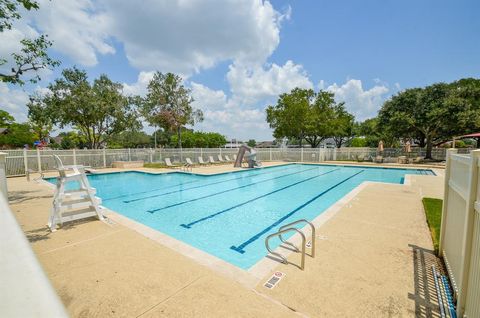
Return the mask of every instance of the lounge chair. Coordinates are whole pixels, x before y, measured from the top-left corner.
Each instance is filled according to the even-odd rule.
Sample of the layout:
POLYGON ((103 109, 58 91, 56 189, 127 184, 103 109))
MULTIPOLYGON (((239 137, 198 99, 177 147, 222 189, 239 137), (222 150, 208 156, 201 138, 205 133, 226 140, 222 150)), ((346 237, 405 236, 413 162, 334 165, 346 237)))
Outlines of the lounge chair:
POLYGON ((225 158, 227 162, 232 162, 232 161, 228 155, 225 155, 225 158))
POLYGON ((218 163, 214 160, 213 156, 209 156, 209 163, 211 164, 215 164, 218 163))
POLYGON ((397 163, 402 164, 407 164, 408 162, 408 158, 405 156, 399 156, 397 159, 397 163))
POLYGON ((218 156, 218 161, 221 163, 225 163, 225 161, 220 153, 218 156))
POLYGON ((374 160, 375 163, 383 163, 383 156, 376 156, 374 160))
POLYGON ((198 158, 198 163, 201 165, 208 165, 209 163, 210 162, 206 162, 202 159, 204 158, 200 156, 198 158))
POLYGON ((179 165, 172 164, 171 160, 169 159, 171 158, 166 158, 164 159, 167 167, 170 168, 177 169, 182 167, 179 165))
POLYGON ((186 160, 186 164, 190 166, 195 166, 196 164, 195 165, 189 157, 188 157, 184 160, 186 160))
POLYGON ((233 161, 236 161, 237 160, 237 156, 235 153, 233 156, 233 161))

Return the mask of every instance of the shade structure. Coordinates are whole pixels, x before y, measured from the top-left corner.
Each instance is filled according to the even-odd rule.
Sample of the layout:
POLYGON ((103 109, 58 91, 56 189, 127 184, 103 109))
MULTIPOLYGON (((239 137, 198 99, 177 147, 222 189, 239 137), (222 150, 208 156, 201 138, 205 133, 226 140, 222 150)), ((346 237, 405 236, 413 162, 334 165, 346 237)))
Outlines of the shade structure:
POLYGON ((456 139, 467 138, 480 138, 480 132, 478 133, 474 133, 461 136, 457 137, 456 138, 456 139))

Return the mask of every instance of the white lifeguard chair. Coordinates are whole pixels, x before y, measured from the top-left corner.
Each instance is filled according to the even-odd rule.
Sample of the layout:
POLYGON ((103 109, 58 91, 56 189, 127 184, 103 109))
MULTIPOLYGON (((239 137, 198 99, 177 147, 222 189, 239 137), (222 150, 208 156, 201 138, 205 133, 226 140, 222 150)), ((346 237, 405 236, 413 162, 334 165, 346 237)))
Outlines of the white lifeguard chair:
POLYGON ((53 200, 53 205, 49 219, 48 226, 52 232, 56 230, 58 224, 62 225, 62 223, 96 216, 100 220, 104 221, 104 217, 99 206, 101 203, 101 199, 95 196, 96 190, 90 186, 88 179, 85 173, 85 166, 74 165, 68 166, 64 166, 60 158, 56 155, 54 155, 55 164, 59 174, 57 178, 56 188, 53 200), (72 181, 79 183, 79 188, 68 190, 66 188, 67 183, 72 181))

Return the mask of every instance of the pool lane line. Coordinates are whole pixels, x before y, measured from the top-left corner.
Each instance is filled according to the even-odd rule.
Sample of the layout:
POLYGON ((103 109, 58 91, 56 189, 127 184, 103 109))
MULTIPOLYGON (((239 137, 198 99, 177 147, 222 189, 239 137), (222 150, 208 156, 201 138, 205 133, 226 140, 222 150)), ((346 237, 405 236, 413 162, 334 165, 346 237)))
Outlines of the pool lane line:
POLYGON ((251 183, 241 186, 229 189, 211 194, 205 196, 192 199, 180 202, 173 204, 160 208, 155 209, 147 210, 147 212, 152 213, 158 212, 158 211, 185 204, 214 196, 226 193, 232 191, 251 186, 268 181, 278 179, 292 175, 301 173, 306 172, 317 169, 318 168, 309 168, 311 169, 307 169, 300 171, 295 172, 288 174, 283 175, 268 179, 266 179, 256 182, 251 183))
POLYGON ((237 246, 232 245, 230 248, 231 249, 242 254, 246 253, 245 252, 244 248, 255 241, 259 239, 261 236, 280 224, 285 220, 297 212, 317 199, 330 191, 361 173, 366 170, 362 170, 345 179, 326 190, 299 206, 269 226, 253 236, 246 241, 237 246))
POLYGON ((196 181, 191 181, 169 186, 146 191, 136 192, 136 193, 120 195, 118 196, 104 199, 102 198, 103 201, 118 199, 123 197, 128 196, 134 195, 141 194, 168 189, 173 187, 180 186, 184 185, 199 182, 204 180, 194 180, 196 181))
MULTIPOLYGON (((130 200, 125 200, 122 202, 126 203, 129 203, 147 199, 156 197, 170 194, 182 191, 185 191, 197 188, 204 187, 230 181, 236 180, 240 180, 240 178, 236 177, 233 178, 220 180, 216 182, 189 188, 185 189, 181 189, 156 195, 148 196, 130 200)), ((247 178, 250 177, 259 175, 263 173, 264 174, 269 174, 285 170, 288 170, 288 168, 282 168, 284 169, 279 169, 274 171, 266 172, 262 171, 258 173, 248 175, 247 178)), ((151 192, 160 190, 162 189, 158 189, 156 190, 152 190, 148 192, 151 192)), ((197 180, 200 181, 204 181, 202 180, 197 180)), ((205 177, 209 177, 211 176, 207 176, 205 177)))
POLYGON ((300 181, 275 190, 257 197, 253 198, 241 203, 223 210, 212 214, 194 221, 187 224, 181 224, 181 226, 190 230, 191 226, 217 216, 221 214, 225 213, 239 207, 270 195, 286 189, 299 184, 313 179, 330 173, 340 169, 341 168, 337 168, 318 175, 300 181))

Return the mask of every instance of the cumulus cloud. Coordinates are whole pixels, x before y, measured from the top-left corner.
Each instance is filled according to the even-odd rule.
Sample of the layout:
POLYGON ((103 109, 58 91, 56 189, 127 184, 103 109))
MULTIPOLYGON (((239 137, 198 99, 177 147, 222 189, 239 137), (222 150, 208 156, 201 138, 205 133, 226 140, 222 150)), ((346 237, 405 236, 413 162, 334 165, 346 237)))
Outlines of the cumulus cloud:
POLYGON ((29 96, 27 92, 23 90, 19 89, 12 89, 5 83, 0 82, 0 109, 4 110, 10 113, 14 117, 17 122, 22 122, 27 120, 27 115, 28 111, 26 106, 29 101, 29 96))
POLYGON ((143 71, 138 74, 137 82, 130 84, 124 83, 123 86, 123 91, 125 95, 145 95, 147 91, 147 87, 150 81, 153 77, 154 76, 154 72, 145 72, 143 71))
POLYGON ((282 66, 275 64, 250 68, 241 65, 233 64, 231 65, 227 74, 227 79, 229 83, 231 91, 240 104, 253 104, 260 100, 263 100, 275 97, 282 93, 287 92, 296 87, 307 88, 313 88, 313 84, 308 77, 308 75, 301 65, 296 64, 289 60, 282 66))
POLYGON ((333 92, 335 95, 336 102, 345 102, 346 109, 355 115, 357 120, 364 120, 376 116, 378 111, 385 100, 385 95, 390 91, 386 84, 375 81, 376 85, 368 90, 364 90, 361 80, 355 79, 349 79, 343 85, 338 85, 335 83, 327 87, 326 90, 333 92))
POLYGON ((108 32, 123 43, 128 58, 131 64, 141 70, 158 69, 162 71, 171 71, 187 75, 212 67, 221 61, 232 60, 245 65, 263 64, 279 44, 279 22, 289 16, 278 13, 269 1, 253 0, 247 1, 243 0, 167 1, 157 1, 151 0, 143 1, 141 7, 134 1, 104 0, 101 7, 109 17, 108 32))
POLYGON ((265 113, 265 107, 276 100, 280 94, 287 92, 296 87, 309 88, 314 86, 301 65, 296 65, 292 61, 288 61, 282 66, 275 64, 250 68, 234 64, 230 66, 227 78, 231 90, 229 96, 221 90, 213 90, 201 84, 191 83, 193 96, 195 100, 194 106, 203 110, 205 117, 205 122, 199 125, 202 129, 220 131, 228 136, 241 139, 254 138, 261 140, 271 140, 271 130, 266 122, 265 113))

